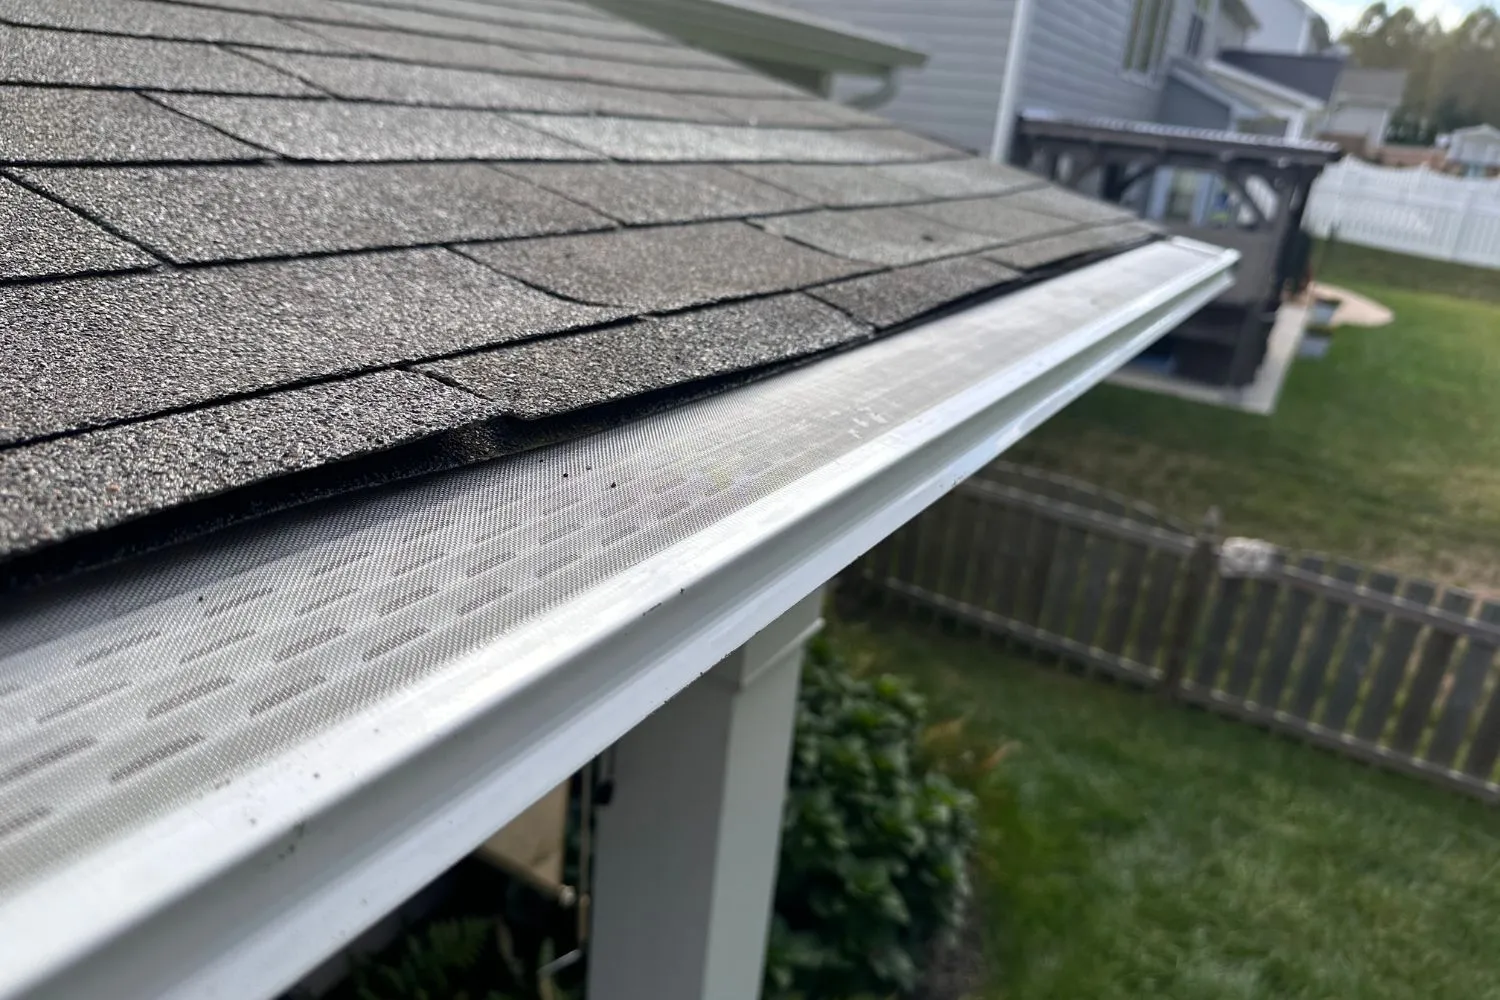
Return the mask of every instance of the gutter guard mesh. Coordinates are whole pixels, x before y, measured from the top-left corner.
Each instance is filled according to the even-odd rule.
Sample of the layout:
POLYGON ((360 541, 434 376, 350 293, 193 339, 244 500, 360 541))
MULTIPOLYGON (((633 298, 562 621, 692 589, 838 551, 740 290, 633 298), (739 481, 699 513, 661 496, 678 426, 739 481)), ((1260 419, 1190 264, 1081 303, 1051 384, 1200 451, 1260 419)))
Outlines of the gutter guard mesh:
MULTIPOLYGON (((286 515, 265 527, 278 533, 275 550, 256 563, 207 542, 188 560, 127 582, 123 594, 81 596, 76 607, 46 610, 47 621, 66 623, 67 632, 37 643, 38 620, 0 617, 0 649, 14 649, 0 660, 0 902, 76 856, 187 805, 310 736, 359 713, 399 711, 399 698, 469 653, 787 486, 1003 369, 1022 368, 1055 340, 1210 261, 1205 252, 1162 243, 827 361, 590 438, 385 490, 318 519, 286 515), (1111 281, 1087 283, 1088 273, 1101 268, 1111 281), (147 603, 129 593, 174 595, 147 603), (110 616, 109 606, 135 609, 110 616)), ((241 821, 256 825, 252 803, 241 821)))

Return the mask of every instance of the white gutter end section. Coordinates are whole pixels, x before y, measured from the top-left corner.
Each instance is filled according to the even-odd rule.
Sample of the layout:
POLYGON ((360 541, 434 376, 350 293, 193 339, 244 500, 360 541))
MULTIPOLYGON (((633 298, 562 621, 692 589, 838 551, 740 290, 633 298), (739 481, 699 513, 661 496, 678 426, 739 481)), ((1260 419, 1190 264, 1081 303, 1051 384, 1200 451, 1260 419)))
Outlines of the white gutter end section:
POLYGON ((0 997, 191 1000, 271 997, 355 937, 838 571, 1229 286, 1234 252, 1180 239, 1141 248, 852 351, 579 441, 394 488, 331 513, 290 516, 255 560, 205 546, 160 572, 195 585, 124 614, 102 612, 117 596, 87 593, 62 618, 88 624, 0 661, 0 676, 24 686, 4 703, 25 706, 57 684, 113 683, 110 695, 49 725, 44 735, 87 748, 0 789, 0 816, 39 802, 36 823, 0 837, 0 997), (229 683, 174 711, 148 719, 186 654, 221 636, 206 659, 229 683), (203 585, 212 566, 240 567, 203 585))

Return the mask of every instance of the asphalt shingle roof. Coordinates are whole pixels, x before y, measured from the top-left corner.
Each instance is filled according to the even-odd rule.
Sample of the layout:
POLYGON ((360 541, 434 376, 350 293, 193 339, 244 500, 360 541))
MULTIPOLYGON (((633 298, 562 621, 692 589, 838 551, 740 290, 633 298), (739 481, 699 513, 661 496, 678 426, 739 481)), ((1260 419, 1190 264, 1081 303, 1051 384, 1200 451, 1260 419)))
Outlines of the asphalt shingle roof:
POLYGON ((627 415, 632 399, 671 400, 862 341, 944 307, 1152 237, 1152 230, 1011 168, 998 167, 568 0, 0 0, 0 565, 152 515, 315 471, 400 445, 426 446, 478 425, 505 430, 485 437, 521 448, 585 413, 627 415))
POLYGON ((815 208, 817 203, 727 167, 704 164, 504 164, 501 171, 567 196, 623 223, 636 225, 742 217, 815 208))
POLYGON ((463 252, 503 273, 572 300, 621 306, 639 312, 674 310, 723 300, 811 286, 867 270, 867 266, 782 240, 741 222, 729 221, 692 225, 618 230, 613 232, 474 245, 463 252), (651 281, 641 281, 643 260, 652 261, 651 281))
POLYGON ((891 327, 976 293, 1018 280, 1021 276, 1018 271, 980 259, 959 256, 853 278, 814 289, 811 294, 839 308, 856 319, 876 327, 891 327))
MULTIPOLYGON (((105 171, 83 167, 22 169, 17 176, 174 263, 209 262, 375 248, 488 240, 608 228, 613 221, 571 199, 546 191, 480 163, 261 165, 252 173, 235 166, 129 167, 105 171)), ((33 195, 56 215, 77 219, 60 206, 33 195)))
POLYGON ((129 243, 115 237, 53 201, 0 178, 0 219, 5 221, 5 239, 0 244, 0 280, 15 279, 148 267, 156 263, 153 258, 129 243))

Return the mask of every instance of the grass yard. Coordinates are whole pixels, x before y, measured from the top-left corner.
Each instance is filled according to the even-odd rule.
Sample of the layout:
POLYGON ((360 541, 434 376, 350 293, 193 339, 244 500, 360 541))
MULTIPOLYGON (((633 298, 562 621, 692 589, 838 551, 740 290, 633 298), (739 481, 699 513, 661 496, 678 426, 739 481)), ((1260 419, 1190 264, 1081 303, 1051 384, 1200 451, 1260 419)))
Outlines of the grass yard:
POLYGON ((1087 394, 1014 449, 1010 458, 1077 476, 1196 521, 1211 504, 1221 506, 1229 533, 1263 537, 1289 546, 1319 550, 1486 589, 1500 588, 1500 275, 1340 245, 1329 259, 1323 278, 1369 295, 1393 309, 1397 320, 1385 329, 1340 329, 1327 359, 1295 364, 1275 416, 1254 416, 1106 385, 1087 394))
POLYGON ((964 717, 964 739, 1011 749, 983 791, 982 889, 992 919, 986 933, 995 979, 984 1000, 1212 1000, 1330 998, 1377 1000, 1500 998, 1500 816, 1483 805, 1123 688, 1037 667, 981 643, 914 626, 842 623, 831 629, 834 644, 858 669, 911 676, 931 700, 935 720, 964 717))

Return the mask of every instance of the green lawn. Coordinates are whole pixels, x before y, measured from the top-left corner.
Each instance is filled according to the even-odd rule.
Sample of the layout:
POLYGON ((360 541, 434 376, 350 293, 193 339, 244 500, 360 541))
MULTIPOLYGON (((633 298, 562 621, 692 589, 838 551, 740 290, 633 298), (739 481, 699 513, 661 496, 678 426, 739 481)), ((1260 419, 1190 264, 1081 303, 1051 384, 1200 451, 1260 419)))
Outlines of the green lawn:
POLYGON ((1500 998, 1500 815, 1474 802, 1127 689, 1034 666, 980 643, 914 627, 842 624, 832 628, 834 643, 858 669, 909 675, 930 696, 936 719, 963 717, 965 737, 983 746, 1011 746, 982 792, 984 836, 981 879, 990 917, 988 937, 996 978, 985 1000, 1211 1000, 1329 998, 1372 1000, 1500 998))
POLYGON ((1372 296, 1395 310, 1396 322, 1384 329, 1340 329, 1328 358, 1294 365, 1277 412, 1268 419, 1106 385, 1090 392, 1016 447, 1008 457, 1086 479, 1196 521, 1211 504, 1224 510, 1226 530, 1482 587, 1500 587, 1500 272, 1453 267, 1340 245, 1326 264, 1323 277, 1372 296))

